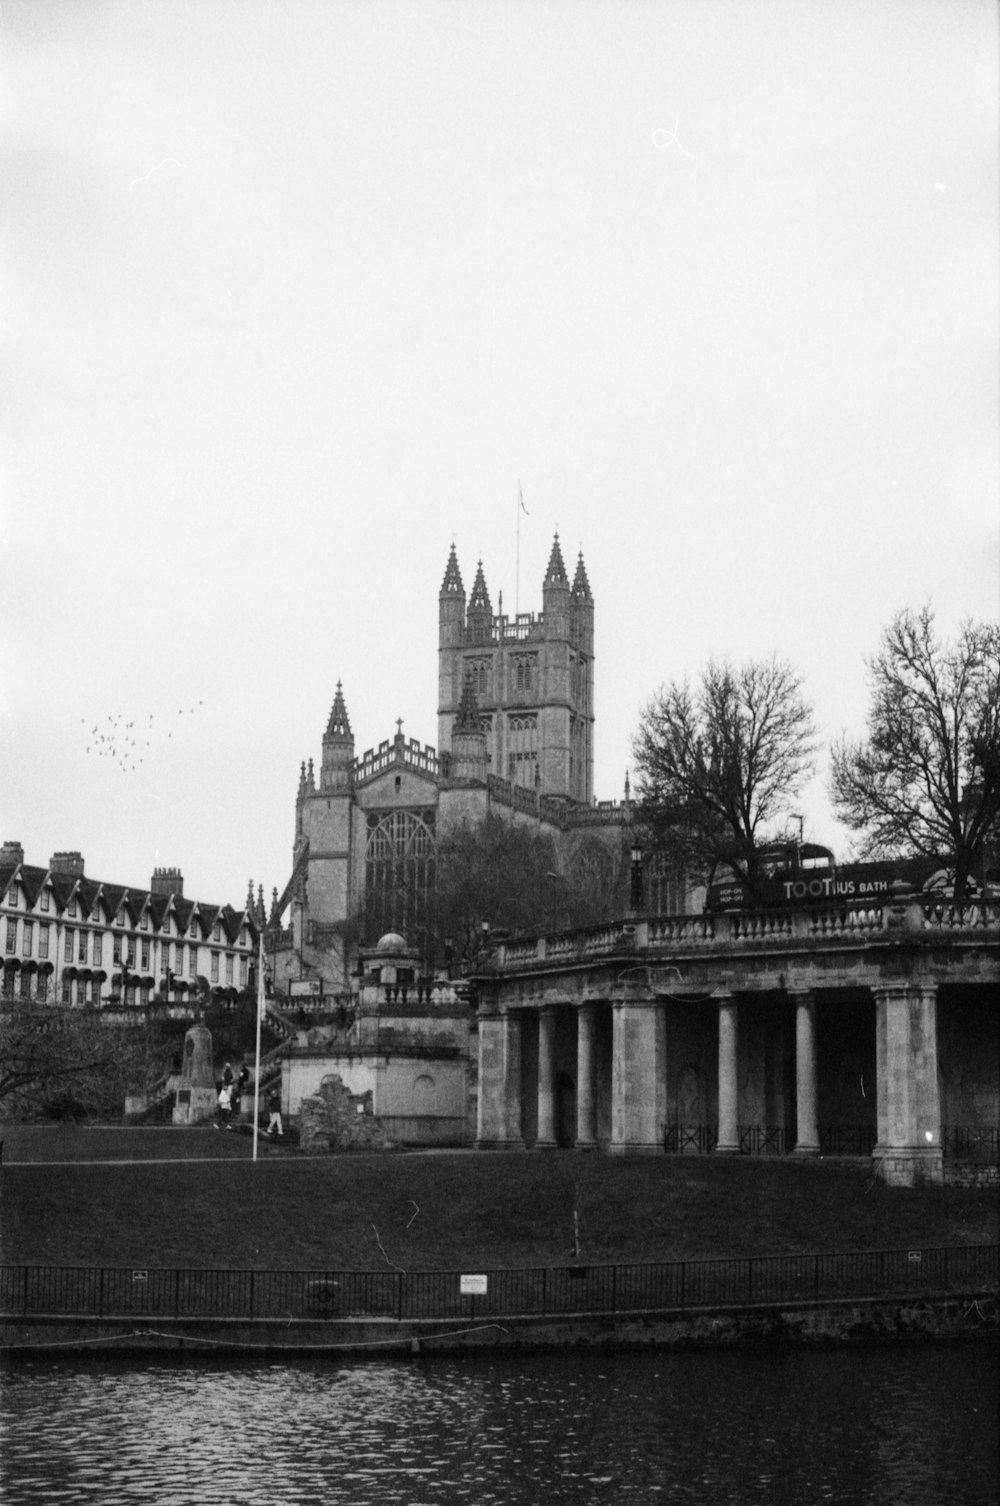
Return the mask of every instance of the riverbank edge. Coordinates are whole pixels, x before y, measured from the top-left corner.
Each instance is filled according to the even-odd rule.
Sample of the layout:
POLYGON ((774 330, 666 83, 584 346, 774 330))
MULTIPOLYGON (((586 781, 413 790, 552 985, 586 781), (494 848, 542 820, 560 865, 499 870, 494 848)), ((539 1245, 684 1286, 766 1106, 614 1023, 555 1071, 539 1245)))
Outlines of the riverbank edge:
POLYGON ((0 1353, 7 1360, 101 1353, 179 1356, 220 1354, 267 1355, 417 1356, 467 1351, 653 1347, 671 1349, 838 1345, 867 1341, 947 1339, 977 1335, 1000 1329, 1000 1304, 995 1288, 933 1296, 885 1298, 634 1312, 504 1316, 502 1320, 368 1319, 192 1319, 68 1318, 64 1315, 0 1316, 0 1353))

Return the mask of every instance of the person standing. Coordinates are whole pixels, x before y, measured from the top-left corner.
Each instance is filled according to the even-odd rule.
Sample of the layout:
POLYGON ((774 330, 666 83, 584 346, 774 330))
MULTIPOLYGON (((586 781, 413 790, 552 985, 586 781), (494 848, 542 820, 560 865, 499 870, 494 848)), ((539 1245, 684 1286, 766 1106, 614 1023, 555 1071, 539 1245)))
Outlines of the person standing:
POLYGON ((267 1104, 269 1115, 269 1123, 265 1133, 269 1136, 276 1134, 278 1138, 283 1138, 283 1130, 280 1095, 277 1089, 272 1089, 268 1095, 267 1104))
POLYGON ((216 1130, 224 1125, 227 1130, 231 1128, 231 1117, 232 1109, 231 1088, 224 1082, 219 1092, 217 1101, 218 1115, 215 1126, 216 1130))

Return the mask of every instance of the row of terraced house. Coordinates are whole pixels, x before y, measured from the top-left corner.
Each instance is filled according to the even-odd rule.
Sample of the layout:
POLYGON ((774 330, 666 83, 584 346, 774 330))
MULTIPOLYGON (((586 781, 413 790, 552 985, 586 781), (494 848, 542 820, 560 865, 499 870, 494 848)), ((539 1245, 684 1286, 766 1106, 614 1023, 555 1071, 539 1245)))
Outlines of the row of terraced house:
POLYGON ((143 1008, 153 1003, 182 1005, 212 997, 233 1000, 256 984, 254 974, 261 921, 260 905, 249 896, 243 909, 184 898, 182 872, 173 868, 156 868, 148 889, 89 879, 80 852, 55 852, 46 868, 26 863, 20 843, 7 841, 0 848, 0 941, 3 966, 2 997, 55 1002, 73 1006, 143 1008))

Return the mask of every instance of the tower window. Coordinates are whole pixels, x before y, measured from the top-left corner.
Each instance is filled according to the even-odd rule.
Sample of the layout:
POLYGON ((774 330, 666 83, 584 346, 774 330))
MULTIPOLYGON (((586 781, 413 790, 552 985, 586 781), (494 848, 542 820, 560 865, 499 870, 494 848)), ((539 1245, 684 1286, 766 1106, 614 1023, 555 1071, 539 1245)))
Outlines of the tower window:
POLYGON ((537 681, 537 664, 535 656, 531 655, 527 656, 520 655, 515 657, 512 664, 511 687, 514 692, 522 694, 531 693, 536 689, 537 681))
POLYGON ((510 716, 507 726, 507 776, 512 783, 529 788, 535 788, 538 760, 538 739, 537 716, 510 716))
POLYGON ((467 679, 471 682, 472 688, 478 697, 488 696, 490 687, 490 660, 483 658, 468 660, 465 665, 467 679))

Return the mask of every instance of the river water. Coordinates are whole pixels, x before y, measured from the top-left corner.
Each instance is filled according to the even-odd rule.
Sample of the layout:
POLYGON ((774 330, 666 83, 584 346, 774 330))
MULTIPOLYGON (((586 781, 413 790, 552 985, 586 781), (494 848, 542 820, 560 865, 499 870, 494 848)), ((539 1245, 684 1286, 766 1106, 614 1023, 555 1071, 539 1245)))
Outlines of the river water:
POLYGON ((188 1506, 232 1500, 244 1506, 293 1506, 307 1502, 416 1506, 625 1502, 732 1503, 876 1503, 880 1506, 981 1506, 998 1500, 998 1358, 992 1340, 953 1344, 725 1352, 592 1351, 384 1360, 234 1362, 230 1360, 34 1359, 6 1367, 1 1383, 5 1506, 39 1503, 188 1506))

